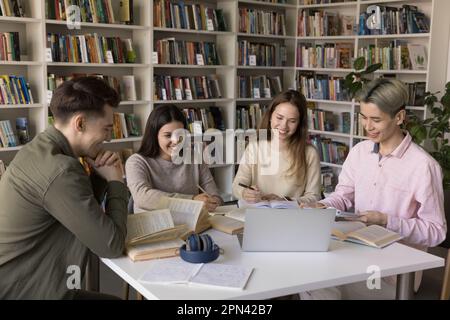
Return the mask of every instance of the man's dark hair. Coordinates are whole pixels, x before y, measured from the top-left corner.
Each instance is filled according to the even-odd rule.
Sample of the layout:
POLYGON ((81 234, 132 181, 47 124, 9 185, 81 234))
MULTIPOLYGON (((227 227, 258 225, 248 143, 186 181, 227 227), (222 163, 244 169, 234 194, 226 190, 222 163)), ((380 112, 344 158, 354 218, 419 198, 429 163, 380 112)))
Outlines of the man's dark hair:
POLYGON ((66 123, 74 114, 82 112, 88 116, 96 117, 100 117, 104 115, 104 106, 108 105, 115 108, 120 104, 120 98, 116 91, 107 84, 104 80, 94 77, 81 77, 76 79, 64 82, 54 92, 50 105, 50 109, 56 121, 63 123, 66 123))

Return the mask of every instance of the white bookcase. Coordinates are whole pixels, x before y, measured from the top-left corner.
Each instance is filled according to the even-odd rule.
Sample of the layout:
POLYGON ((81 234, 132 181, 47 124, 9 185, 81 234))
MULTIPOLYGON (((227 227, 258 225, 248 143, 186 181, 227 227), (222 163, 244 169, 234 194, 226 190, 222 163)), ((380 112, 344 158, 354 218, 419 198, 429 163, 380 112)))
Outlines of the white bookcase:
MULTIPOLYGON (((280 76, 284 89, 297 88, 296 73, 302 70, 331 75, 344 76, 352 70, 342 69, 308 69, 296 67, 296 49, 299 42, 318 43, 353 43, 355 50, 355 57, 360 46, 386 39, 400 39, 413 43, 425 44, 428 52, 428 68, 423 71, 402 70, 379 71, 373 76, 378 77, 384 74, 394 74, 398 79, 410 82, 426 81, 428 90, 435 91, 441 89, 446 80, 446 65, 449 45, 449 24, 450 0, 420 0, 406 1, 392 0, 366 1, 362 0, 316 5, 301 5, 302 0, 286 0, 284 4, 251 0, 213 0, 185 1, 185 3, 202 3, 208 6, 223 9, 228 28, 227 32, 162 28, 153 26, 153 0, 134 0, 134 25, 81 23, 81 30, 69 30, 65 22, 45 19, 45 0, 24 0, 27 18, 0 17, 0 32, 18 31, 20 35, 21 62, 0 62, 0 74, 24 75, 30 83, 35 103, 31 105, 0 105, 0 120, 9 119, 14 126, 16 117, 28 116, 32 138, 48 126, 47 74, 68 75, 75 73, 100 73, 114 76, 135 75, 138 101, 122 101, 119 112, 134 113, 138 118, 142 132, 148 116, 155 105, 173 103, 181 107, 217 106, 221 109, 226 129, 236 128, 236 108, 254 103, 268 104, 270 99, 237 98, 237 75, 259 75, 280 76), (302 9, 320 9, 354 16, 356 26, 360 15, 371 3, 396 7, 406 4, 415 5, 431 19, 431 29, 429 34, 416 34, 367 36, 297 37, 298 15, 302 9), (46 35, 49 31, 71 34, 97 33, 104 36, 116 36, 133 39, 133 45, 137 53, 137 62, 133 64, 91 64, 47 62, 45 57, 46 35), (191 76, 214 74, 218 76, 223 98, 218 99, 183 101, 158 101, 154 99, 153 79, 155 75, 191 76), (217 66, 166 65, 152 63, 155 40, 172 37, 178 40, 205 41, 215 41, 222 65, 217 66), (264 43, 278 43, 286 45, 287 66, 275 67, 238 66, 238 40, 246 40, 264 43), (281 12, 286 16, 286 35, 256 35, 239 32, 239 9, 245 7, 281 12)), ((360 137, 353 135, 353 117, 360 107, 354 102, 312 100, 319 108, 337 113, 351 111, 351 123, 350 134, 310 130, 312 134, 318 134, 343 142, 352 147, 360 137)), ((211 165, 211 170, 224 197, 231 194, 231 186, 235 171, 235 164, 211 165)), ((140 136, 126 139, 114 140, 107 144, 109 149, 118 150, 127 147, 137 150, 141 141, 140 136)), ((0 157, 6 164, 11 161, 20 147, 0 149, 0 157)), ((416 112, 426 115, 426 107, 410 107, 416 112)), ((341 165, 322 163, 339 170, 341 165)), ((115 8, 120 0, 112 0, 115 8)))

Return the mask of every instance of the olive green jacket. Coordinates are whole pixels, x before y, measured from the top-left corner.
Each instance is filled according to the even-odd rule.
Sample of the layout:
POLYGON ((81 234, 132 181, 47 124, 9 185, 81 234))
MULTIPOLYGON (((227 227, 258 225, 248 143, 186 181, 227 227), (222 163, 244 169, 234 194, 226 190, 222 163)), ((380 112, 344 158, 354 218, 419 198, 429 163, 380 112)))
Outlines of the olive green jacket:
POLYGON ((77 282, 77 273, 83 277, 89 250, 101 257, 116 257, 122 254, 126 235, 126 226, 128 193, 125 185, 119 181, 108 182, 95 175, 89 177, 73 153, 65 136, 54 127, 50 127, 37 136, 19 151, 0 181, 0 299, 61 299, 77 282), (106 191, 105 212, 99 203, 106 191))

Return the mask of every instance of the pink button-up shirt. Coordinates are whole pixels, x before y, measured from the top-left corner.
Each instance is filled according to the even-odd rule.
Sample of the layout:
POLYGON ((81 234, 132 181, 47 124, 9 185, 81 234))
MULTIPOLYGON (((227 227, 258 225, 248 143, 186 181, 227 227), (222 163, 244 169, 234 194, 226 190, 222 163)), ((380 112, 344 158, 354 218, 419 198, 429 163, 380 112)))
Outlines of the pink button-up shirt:
POLYGON ((343 166, 335 192, 320 202, 338 209, 347 211, 354 206, 356 214, 366 211, 378 211, 388 215, 387 228, 400 234, 404 237, 404 243, 423 249, 437 245, 445 239, 447 226, 445 219, 441 167, 426 151, 412 141, 411 137, 408 132, 401 144, 390 154, 380 158, 377 145, 370 141, 365 141, 358 144, 351 150, 343 166))

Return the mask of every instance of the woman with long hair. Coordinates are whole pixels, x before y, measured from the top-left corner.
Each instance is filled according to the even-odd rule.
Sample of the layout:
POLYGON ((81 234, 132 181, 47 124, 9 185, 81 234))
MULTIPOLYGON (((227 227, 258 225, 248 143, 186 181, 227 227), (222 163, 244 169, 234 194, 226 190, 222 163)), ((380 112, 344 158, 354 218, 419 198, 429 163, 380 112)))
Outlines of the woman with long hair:
POLYGON ((320 161, 316 149, 307 143, 307 119, 306 98, 296 90, 289 90, 276 96, 272 101, 259 126, 259 135, 265 129, 267 133, 267 139, 260 139, 256 142, 250 142, 239 165, 239 169, 233 182, 233 195, 239 199, 243 199, 251 203, 267 200, 295 199, 300 203, 320 200, 320 161), (242 187, 241 185, 251 186, 253 189, 242 187), (269 167, 264 164, 268 161, 271 163, 269 167))
POLYGON ((127 183, 133 198, 135 212, 155 209, 163 196, 198 200, 203 201, 207 209, 212 211, 223 202, 207 164, 199 164, 173 163, 172 157, 180 142, 174 133, 178 130, 186 129, 186 119, 182 112, 174 105, 160 105, 154 109, 148 118, 141 146, 138 152, 130 157, 126 163, 127 183), (206 193, 198 189, 199 185, 206 193))

